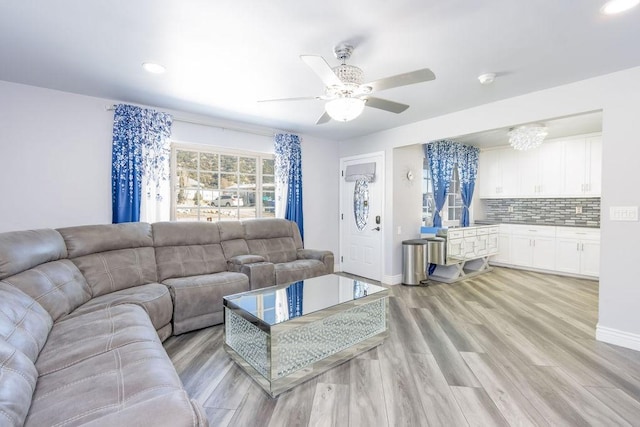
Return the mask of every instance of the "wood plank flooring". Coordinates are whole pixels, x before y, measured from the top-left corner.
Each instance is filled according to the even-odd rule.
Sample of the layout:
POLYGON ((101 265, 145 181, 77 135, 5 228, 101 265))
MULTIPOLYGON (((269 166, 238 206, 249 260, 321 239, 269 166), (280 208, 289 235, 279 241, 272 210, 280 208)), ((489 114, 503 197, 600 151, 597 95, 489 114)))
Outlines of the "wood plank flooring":
POLYGON ((189 394, 203 405, 212 426, 511 426, 522 425, 531 426, 640 425, 640 352, 596 342, 598 282, 496 267, 492 272, 453 284, 432 283, 423 287, 392 286, 390 300, 390 336, 383 344, 273 399, 233 363, 222 348, 223 330, 221 325, 171 338, 164 344, 189 394))

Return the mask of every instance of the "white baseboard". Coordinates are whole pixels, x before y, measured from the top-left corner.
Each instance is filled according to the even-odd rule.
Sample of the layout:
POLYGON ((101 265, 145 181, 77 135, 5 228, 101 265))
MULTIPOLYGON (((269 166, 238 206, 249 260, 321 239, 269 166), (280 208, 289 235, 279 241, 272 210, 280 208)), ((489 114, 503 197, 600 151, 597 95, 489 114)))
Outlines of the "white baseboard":
POLYGON ((383 275, 382 278, 381 282, 384 284, 389 285, 394 285, 401 284, 402 282, 402 274, 397 274, 399 275, 383 275))
POLYGON ((596 339, 603 342, 616 345, 638 351, 640 351, 640 335, 602 326, 598 324, 596 328, 596 339))

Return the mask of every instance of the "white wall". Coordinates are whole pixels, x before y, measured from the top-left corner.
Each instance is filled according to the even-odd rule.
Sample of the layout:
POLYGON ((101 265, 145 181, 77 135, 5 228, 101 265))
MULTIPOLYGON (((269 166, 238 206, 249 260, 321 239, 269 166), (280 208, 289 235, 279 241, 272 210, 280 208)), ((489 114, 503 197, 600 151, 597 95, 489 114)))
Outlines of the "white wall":
POLYGON ((104 110, 108 101, 22 85, 0 82, 0 231, 65 226, 98 223, 107 223, 111 221, 111 159, 111 142, 112 116, 104 110))
MULTIPOLYGON (((506 127, 515 124, 539 121, 603 109, 603 133, 602 212, 601 222, 602 242, 598 339, 623 345, 640 350, 640 311, 637 306, 640 299, 640 288, 637 284, 634 268, 639 259, 640 222, 612 222, 608 214, 610 206, 640 206, 640 191, 635 190, 640 179, 634 176, 640 154, 638 139, 637 121, 640 116, 640 66, 631 69, 509 99, 446 115, 343 142, 340 146, 340 157, 382 150, 392 156, 391 148, 423 143, 433 140, 506 127)), ((386 187, 387 200, 395 200, 406 196, 410 191, 395 187, 390 182, 386 187)), ((391 258, 385 265, 386 274, 391 274, 399 268, 391 258)), ((385 241, 392 245, 394 241, 390 231, 385 230, 385 241)), ((387 204, 386 216, 393 214, 393 201, 387 204)), ((398 179, 394 174, 388 173, 389 179, 398 179)), ((394 163, 387 160, 387 165, 394 163)))
POLYGON ((388 245, 386 255, 391 258, 391 275, 394 279, 389 282, 394 284, 401 283, 402 265, 402 240, 419 238, 422 219, 422 180, 423 150, 419 144, 406 147, 393 149, 393 198, 388 200, 392 200, 393 214, 393 243, 389 249, 388 245), (410 169, 415 178, 410 182, 405 175, 410 169))
MULTIPOLYGON (((75 225, 111 223, 111 147, 113 112, 105 109, 115 101, 0 81, 0 195, 0 232, 6 231, 41 228, 56 228, 75 225)), ((339 203, 338 173, 339 163, 337 142, 320 140, 302 135, 303 193, 305 220, 305 247, 331 250, 337 255, 339 249, 337 214, 339 203)), ((172 129, 172 138, 179 141, 261 152, 273 152, 273 137, 183 122, 175 120, 172 129)), ((181 112, 168 111, 180 117, 189 117, 181 112)), ((228 123, 229 127, 238 128, 244 125, 228 123)), ((224 127, 226 123, 214 123, 224 127)))

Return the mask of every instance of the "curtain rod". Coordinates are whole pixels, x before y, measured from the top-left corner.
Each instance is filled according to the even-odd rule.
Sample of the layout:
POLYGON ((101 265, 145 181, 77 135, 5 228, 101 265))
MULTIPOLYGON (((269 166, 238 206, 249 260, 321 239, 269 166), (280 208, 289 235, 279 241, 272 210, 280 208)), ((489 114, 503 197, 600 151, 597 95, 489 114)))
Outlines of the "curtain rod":
MULTIPOLYGON (((272 137, 278 132, 275 131, 270 133, 265 131, 263 132, 232 127, 224 126, 217 125, 207 121, 203 120, 198 120, 177 116, 171 114, 174 121, 177 121, 185 123, 200 125, 217 128, 219 129, 245 133, 261 136, 272 137)), ((114 104, 106 106, 106 111, 112 111, 116 109, 117 105, 114 104)), ((283 131, 283 133, 291 133, 289 132, 283 131)))

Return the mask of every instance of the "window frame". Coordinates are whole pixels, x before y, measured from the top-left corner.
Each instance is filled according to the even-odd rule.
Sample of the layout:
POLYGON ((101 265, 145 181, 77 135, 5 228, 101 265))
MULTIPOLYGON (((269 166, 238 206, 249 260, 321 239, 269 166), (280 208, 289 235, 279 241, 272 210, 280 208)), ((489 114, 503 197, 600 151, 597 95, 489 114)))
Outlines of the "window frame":
MULTIPOLYGON (((170 221, 180 221, 177 216, 177 209, 179 209, 177 201, 178 188, 177 175, 178 170, 177 159, 177 151, 186 151, 217 155, 219 164, 221 156, 227 155, 232 156, 251 158, 256 159, 255 184, 255 205, 254 203, 255 214, 252 218, 271 218, 276 213, 274 212, 269 216, 263 216, 263 196, 265 192, 263 179, 266 176, 273 176, 274 189, 265 191, 268 192, 273 192, 275 197, 275 170, 270 174, 264 174, 263 167, 264 160, 271 160, 275 162, 275 153, 250 151, 206 144, 201 144, 172 140, 171 144, 170 163, 171 167, 170 182, 170 221)), ((236 212, 235 217, 221 217, 220 210, 213 221, 228 220, 241 220, 240 211, 246 202, 243 200, 243 206, 233 206, 236 212)), ((240 194, 240 176, 244 174, 240 170, 240 161, 238 161, 236 172, 238 191, 240 194)), ((198 218, 193 222, 206 222, 199 212, 198 218)), ((219 179, 226 172, 219 170, 217 172, 219 179)), ((219 197, 225 191, 219 188, 219 197)), ((198 165, 198 174, 201 172, 199 163, 198 165)), ((218 208, 213 205, 212 208, 218 208)))
MULTIPOLYGON (((460 225, 461 216, 463 205, 460 191, 458 166, 456 164, 449 187, 442 210, 442 226, 453 226, 460 225), (451 195, 454 199, 453 207, 449 202, 451 195), (450 216, 450 209, 453 209, 453 217, 450 216), (455 212, 458 212, 458 219, 455 218, 455 212), (456 176, 459 179, 456 181, 456 176)), ((425 186, 427 187, 427 192, 422 192, 423 203, 422 206, 422 213, 423 217, 428 212, 428 208, 424 204, 424 200, 431 198, 435 204, 433 192, 433 184, 428 159, 425 157, 423 161, 423 191, 425 186)), ((430 213, 430 217, 425 221, 422 221, 423 226, 433 226, 433 218, 435 211, 435 206, 433 206, 434 211, 430 213)))

